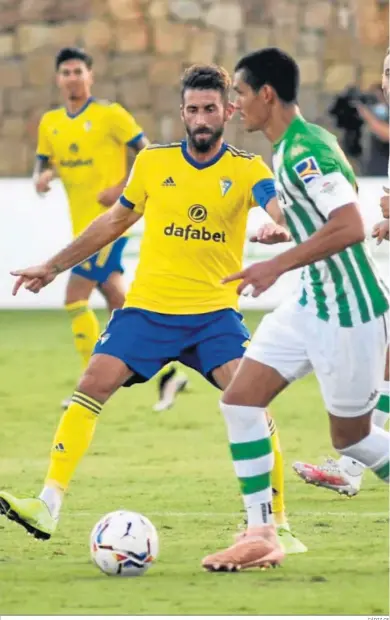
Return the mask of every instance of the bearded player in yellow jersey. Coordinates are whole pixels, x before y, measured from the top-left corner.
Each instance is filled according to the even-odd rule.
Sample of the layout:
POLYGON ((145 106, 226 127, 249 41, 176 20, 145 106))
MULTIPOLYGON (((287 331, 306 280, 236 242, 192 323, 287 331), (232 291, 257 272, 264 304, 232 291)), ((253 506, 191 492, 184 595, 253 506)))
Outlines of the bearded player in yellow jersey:
MULTIPOLYGON (((77 48, 64 48, 57 55, 55 63, 57 83, 65 102, 64 106, 45 113, 40 122, 38 134, 37 159, 34 175, 36 191, 43 196, 50 190, 50 183, 56 170, 63 183, 68 199, 73 233, 76 237, 97 217, 113 205, 122 193, 128 174, 127 151, 130 147, 136 154, 149 143, 142 130, 131 114, 118 104, 94 99, 91 94, 93 80, 92 59, 85 51, 77 48)), ((88 307, 88 301, 93 290, 97 287, 105 298, 109 312, 123 306, 125 290, 123 279, 122 254, 129 237, 125 231, 123 235, 71 271, 65 295, 65 306, 71 319, 75 346, 86 368, 100 331, 97 318, 93 310, 88 307)), ((160 401, 157 407, 162 409, 171 404, 177 390, 183 386, 182 378, 174 378, 175 371, 172 367, 160 377, 160 401)), ((69 403, 68 399, 62 402, 65 409, 69 403)))
MULTIPOLYGON (((259 204, 277 221, 280 217, 272 174, 260 157, 238 150, 223 141, 224 126, 234 113, 234 107, 229 101, 230 78, 220 66, 193 66, 185 72, 182 82, 182 118, 188 138, 181 143, 148 146, 138 156, 123 194, 112 209, 98 218, 71 244, 43 265, 14 272, 19 277, 14 288, 14 295, 21 285, 35 293, 48 284, 60 273, 75 266, 117 239, 141 217, 145 217, 145 230, 135 279, 127 295, 124 309, 116 310, 97 344, 93 355, 61 420, 54 439, 49 470, 39 499, 19 499, 4 491, 0 492, 0 511, 23 526, 37 538, 48 539, 55 530, 64 496, 77 465, 90 445, 98 418, 104 404, 120 387, 150 380, 168 361, 177 360, 195 369, 221 390, 227 387, 238 367, 250 336, 237 309, 238 299, 234 285, 222 285, 222 277, 241 267, 248 210, 259 204)), ((272 419, 268 426, 237 416, 235 439, 229 436, 233 459, 240 462, 239 480, 250 526, 262 517, 256 503, 257 492, 270 482, 273 450, 276 464, 272 472, 272 485, 275 491, 273 509, 281 543, 288 553, 306 552, 305 546, 290 533, 284 512, 283 491, 283 464, 276 429, 272 419), (239 439, 249 434, 251 442, 239 439)))

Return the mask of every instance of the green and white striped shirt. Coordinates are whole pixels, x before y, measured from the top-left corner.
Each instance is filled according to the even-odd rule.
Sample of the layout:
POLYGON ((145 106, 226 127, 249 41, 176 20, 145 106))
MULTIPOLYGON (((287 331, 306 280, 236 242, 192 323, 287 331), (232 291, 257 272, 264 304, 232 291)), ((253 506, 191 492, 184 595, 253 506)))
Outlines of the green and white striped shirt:
MULTIPOLYGON (((307 122, 301 117, 296 117, 280 140, 275 144, 273 161, 279 205, 283 211, 292 236, 297 244, 306 240, 325 225, 332 211, 349 203, 357 201, 355 176, 351 167, 333 135, 321 127, 307 122)), ((385 313, 389 306, 387 289, 378 273, 365 243, 358 243, 328 258, 304 267, 302 271, 302 290, 300 296, 300 304, 315 312, 320 319, 327 321, 334 317, 338 318, 339 324, 344 327, 350 327, 361 322, 365 323, 385 313)))

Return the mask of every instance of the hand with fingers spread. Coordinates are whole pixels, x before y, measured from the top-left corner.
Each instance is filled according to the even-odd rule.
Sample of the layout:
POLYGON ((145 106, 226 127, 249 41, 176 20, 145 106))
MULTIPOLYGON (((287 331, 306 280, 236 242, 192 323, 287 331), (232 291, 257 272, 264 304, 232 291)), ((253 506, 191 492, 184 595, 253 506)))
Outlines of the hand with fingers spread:
POLYGON ((256 242, 264 244, 275 244, 280 243, 287 242, 291 240, 291 236, 288 230, 284 227, 280 225, 273 222, 269 222, 260 227, 256 234, 251 236, 250 239, 251 242, 256 242))
POLYGON ((17 278, 12 291, 12 295, 15 296, 23 284, 25 289, 36 294, 44 287, 54 280, 59 272, 56 268, 47 264, 29 267, 22 269, 11 271, 11 274, 17 278))
POLYGON ((280 276, 282 274, 275 259, 271 259, 263 262, 255 263, 249 267, 241 271, 231 275, 223 279, 222 282, 224 284, 241 279, 241 282, 237 288, 237 293, 257 297, 262 293, 269 289, 277 280, 280 276))
POLYGON ((386 219, 376 224, 375 225, 372 232, 372 237, 377 239, 377 245, 380 245, 384 239, 388 240, 389 242, 389 219, 386 219))
POLYGON ((388 219, 389 217, 389 208, 390 196, 390 192, 389 188, 383 187, 385 194, 381 197, 380 202, 380 206, 382 211, 383 217, 388 219))

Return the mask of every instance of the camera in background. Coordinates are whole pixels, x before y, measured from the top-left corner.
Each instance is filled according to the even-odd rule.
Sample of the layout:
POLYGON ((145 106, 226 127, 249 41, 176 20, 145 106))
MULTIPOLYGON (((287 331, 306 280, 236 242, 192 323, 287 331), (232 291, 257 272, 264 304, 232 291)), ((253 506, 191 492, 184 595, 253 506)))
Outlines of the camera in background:
POLYGON ((371 114, 374 121, 377 120, 388 125, 389 119, 389 109, 382 92, 380 85, 373 85, 369 91, 363 92, 355 86, 349 86, 337 96, 328 111, 335 121, 336 126, 342 130, 341 143, 346 154, 358 161, 361 173, 370 176, 387 176, 389 153, 389 140, 384 140, 379 137, 370 123, 363 119, 358 108, 361 103, 371 114))

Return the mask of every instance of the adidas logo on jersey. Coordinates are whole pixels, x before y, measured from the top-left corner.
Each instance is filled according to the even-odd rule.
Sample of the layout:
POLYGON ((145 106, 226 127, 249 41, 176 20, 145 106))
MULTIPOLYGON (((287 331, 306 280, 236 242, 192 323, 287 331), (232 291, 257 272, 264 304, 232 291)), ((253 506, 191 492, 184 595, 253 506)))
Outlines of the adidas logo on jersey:
POLYGON ((172 177, 169 177, 163 181, 162 186, 165 187, 176 187, 176 185, 172 177))

